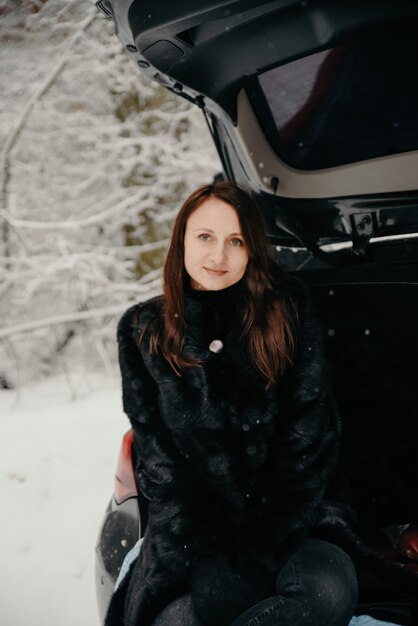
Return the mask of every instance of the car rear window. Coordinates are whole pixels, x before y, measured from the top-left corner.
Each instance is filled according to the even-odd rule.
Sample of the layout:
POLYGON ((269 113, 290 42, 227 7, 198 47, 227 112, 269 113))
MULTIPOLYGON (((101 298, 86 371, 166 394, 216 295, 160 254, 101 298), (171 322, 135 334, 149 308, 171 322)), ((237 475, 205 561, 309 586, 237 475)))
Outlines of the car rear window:
POLYGON ((384 32, 369 34, 356 41, 316 53, 270 70, 259 76, 259 86, 263 95, 253 104, 267 137, 280 158, 293 167, 305 170, 321 169, 418 149, 418 47, 417 24, 399 23, 384 32))

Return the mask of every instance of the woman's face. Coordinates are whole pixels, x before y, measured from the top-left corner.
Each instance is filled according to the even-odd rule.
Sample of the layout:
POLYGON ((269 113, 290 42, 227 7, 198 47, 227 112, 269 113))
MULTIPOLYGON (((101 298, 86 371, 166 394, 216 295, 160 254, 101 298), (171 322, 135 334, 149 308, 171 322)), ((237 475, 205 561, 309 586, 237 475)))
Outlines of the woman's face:
POLYGON ((234 208, 227 203, 214 197, 209 197, 189 216, 186 226, 184 245, 185 268, 191 280, 192 289, 215 290, 220 290, 232 285, 242 278, 245 272, 249 257, 249 253, 242 234, 238 216, 234 208))

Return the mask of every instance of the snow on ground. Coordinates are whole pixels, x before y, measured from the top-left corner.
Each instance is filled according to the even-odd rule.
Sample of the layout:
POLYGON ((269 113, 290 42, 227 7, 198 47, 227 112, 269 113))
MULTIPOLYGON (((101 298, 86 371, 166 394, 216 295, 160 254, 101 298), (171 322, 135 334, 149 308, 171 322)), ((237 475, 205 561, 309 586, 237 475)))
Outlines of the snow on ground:
POLYGON ((44 382, 24 387, 18 398, 13 390, 0 390, 0 484, 2 503, 0 527, 1 555, 2 564, 0 578, 2 600, 0 608, 0 625, 8 626, 98 626, 99 622, 96 608, 94 574, 94 549, 102 516, 113 489, 113 477, 122 434, 130 427, 122 411, 119 375, 116 371, 112 378, 96 375, 72 374, 72 381, 77 390, 77 399, 71 400, 69 387, 64 377, 55 377, 44 382))

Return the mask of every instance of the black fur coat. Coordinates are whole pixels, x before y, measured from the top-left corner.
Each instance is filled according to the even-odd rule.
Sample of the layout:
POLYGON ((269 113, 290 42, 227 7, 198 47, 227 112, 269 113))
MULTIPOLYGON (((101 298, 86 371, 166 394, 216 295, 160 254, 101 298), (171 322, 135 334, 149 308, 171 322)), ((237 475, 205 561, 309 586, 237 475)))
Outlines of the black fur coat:
POLYGON ((306 289, 299 280, 288 278, 287 287, 298 306, 299 332, 295 362, 270 390, 265 390, 266 382, 254 368, 245 346, 240 342, 238 325, 233 325, 223 339, 224 348, 219 354, 209 351, 204 307, 191 297, 185 297, 185 319, 188 326, 183 351, 204 361, 203 368, 191 367, 179 378, 160 354, 152 356, 148 353, 146 331, 139 352, 136 341, 145 323, 157 315, 161 297, 132 307, 123 315, 118 327, 119 358, 122 375, 123 405, 132 425, 137 458, 136 478, 142 492, 149 501, 149 519, 140 555, 129 575, 113 596, 106 619, 106 626, 149 626, 168 601, 189 590, 200 564, 214 558, 221 568, 232 570, 238 554, 246 553, 256 563, 272 572, 276 571, 299 542, 311 533, 338 544, 374 571, 402 586, 417 590, 415 579, 371 553, 356 534, 352 511, 334 496, 331 483, 335 473, 341 424, 331 391, 331 377, 324 357, 320 326, 316 318, 306 289))

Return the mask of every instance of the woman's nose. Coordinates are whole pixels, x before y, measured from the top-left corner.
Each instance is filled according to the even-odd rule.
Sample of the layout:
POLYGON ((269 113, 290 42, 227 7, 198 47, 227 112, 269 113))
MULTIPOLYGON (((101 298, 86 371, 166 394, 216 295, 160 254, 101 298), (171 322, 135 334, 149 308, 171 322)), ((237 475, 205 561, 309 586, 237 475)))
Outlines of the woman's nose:
POLYGON ((222 264, 226 259, 226 255, 225 250, 223 246, 219 246, 215 248, 217 249, 212 250, 212 252, 210 256, 211 261, 215 264, 218 265, 222 264))

